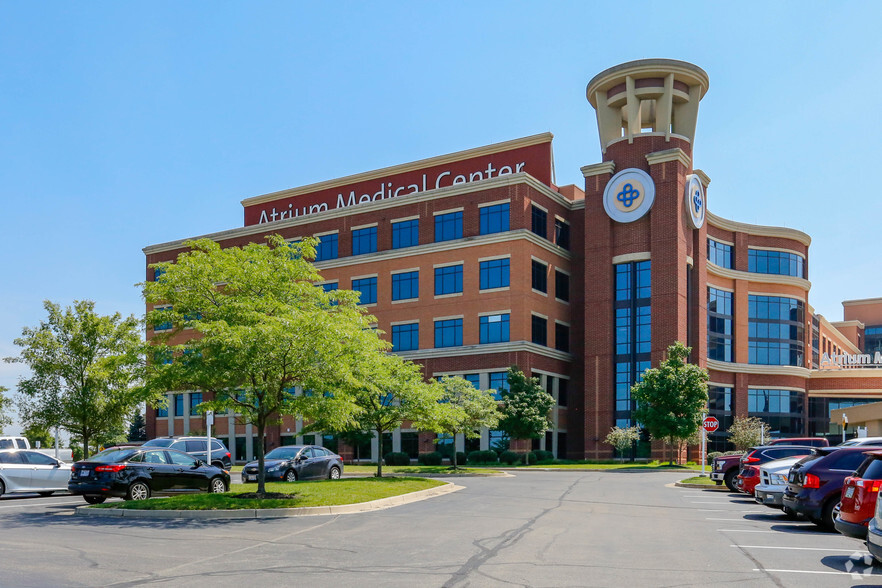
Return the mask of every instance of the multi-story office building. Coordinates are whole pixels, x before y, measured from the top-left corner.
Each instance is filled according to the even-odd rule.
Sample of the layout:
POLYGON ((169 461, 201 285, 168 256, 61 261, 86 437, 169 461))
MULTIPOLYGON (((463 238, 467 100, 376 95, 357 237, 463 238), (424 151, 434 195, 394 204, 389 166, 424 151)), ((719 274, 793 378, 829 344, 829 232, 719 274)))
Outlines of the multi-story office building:
MULTIPOLYGON (((882 346, 882 301, 846 302, 846 321, 834 324, 815 314, 808 301, 808 235, 792 229, 750 225, 720 218, 707 212, 708 175, 693 166, 693 143, 700 101, 708 89, 708 74, 692 64, 669 60, 643 60, 612 67, 591 79, 586 98, 596 110, 603 161, 583 167, 584 188, 553 184, 552 134, 537 135, 243 200, 245 226, 206 236, 226 246, 239 246, 275 233, 291 241, 310 235, 320 238, 316 263, 324 279, 321 287, 356 289, 397 353, 422 365, 426 377, 459 374, 484 390, 504 388, 506 368, 513 365, 536 377, 555 400, 552 431, 533 445, 570 458, 608 457, 612 450, 601 441, 613 425, 633 424, 630 389, 647 367, 657 365, 669 345, 678 339, 693 347, 693 361, 710 371, 709 411, 727 426, 735 415, 756 415, 767 419, 781 436, 837 433, 828 416, 831 408, 882 398, 882 374, 863 361, 865 350, 882 346)), ((147 412, 150 436, 185 433, 204 429, 203 419, 191 409, 202 399, 198 392, 170 391, 168 409, 147 412)), ((433 450, 432 435, 404 428, 369 448, 374 459, 390 450, 416 453, 433 450)), ((253 432, 230 415, 216 420, 216 435, 227 440, 238 461, 253 455, 253 432)), ((149 264, 173 260, 184 250, 184 240, 146 247, 147 279, 154 279, 149 264)), ((288 420, 268 433, 271 446, 299 439, 300 422, 288 420)), ((478 442, 453 441, 459 450, 491 447, 498 434, 486 430, 478 442)), ((350 458, 357 448, 334 446, 350 458)), ((725 444, 722 431, 712 441, 717 447, 725 444)), ((336 444, 335 439, 317 437, 318 443, 336 444)))

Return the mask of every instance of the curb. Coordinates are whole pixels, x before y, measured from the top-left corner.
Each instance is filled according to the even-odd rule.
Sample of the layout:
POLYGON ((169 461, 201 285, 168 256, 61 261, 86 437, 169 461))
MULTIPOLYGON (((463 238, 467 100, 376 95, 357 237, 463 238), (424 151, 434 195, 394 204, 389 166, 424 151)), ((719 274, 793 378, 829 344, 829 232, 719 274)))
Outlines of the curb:
POLYGON ((675 482, 672 486, 677 487, 695 489, 700 489, 716 491, 724 490, 729 491, 725 485, 719 485, 714 484, 712 485, 675 482))
POLYGON ((392 497, 356 504, 328 506, 270 509, 202 510, 136 510, 101 508, 97 509, 86 506, 76 507, 76 515, 115 518, 144 519, 186 519, 190 520, 247 519, 262 519, 307 516, 352 514, 387 509, 439 496, 460 490, 465 487, 446 482, 443 486, 392 497))

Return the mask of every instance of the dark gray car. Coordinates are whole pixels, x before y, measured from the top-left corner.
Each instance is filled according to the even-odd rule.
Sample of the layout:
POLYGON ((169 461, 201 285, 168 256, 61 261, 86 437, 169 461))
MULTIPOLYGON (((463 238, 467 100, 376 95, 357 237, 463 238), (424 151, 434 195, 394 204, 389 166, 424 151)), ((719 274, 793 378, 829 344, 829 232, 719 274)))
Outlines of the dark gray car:
MULTIPOLYGON (((265 481, 293 481, 313 479, 339 479, 343 471, 342 457, 325 448, 312 445, 294 445, 278 447, 265 455, 265 481)), ((242 472, 242 483, 258 482, 258 461, 251 461, 244 466, 242 472)))
MULTIPOLYGON (((144 442, 142 447, 161 447, 173 449, 187 453, 204 462, 208 463, 208 457, 206 437, 190 436, 182 436, 178 437, 160 437, 144 442)), ((211 465, 227 470, 231 468, 232 464, 230 451, 217 438, 212 438, 211 465)))

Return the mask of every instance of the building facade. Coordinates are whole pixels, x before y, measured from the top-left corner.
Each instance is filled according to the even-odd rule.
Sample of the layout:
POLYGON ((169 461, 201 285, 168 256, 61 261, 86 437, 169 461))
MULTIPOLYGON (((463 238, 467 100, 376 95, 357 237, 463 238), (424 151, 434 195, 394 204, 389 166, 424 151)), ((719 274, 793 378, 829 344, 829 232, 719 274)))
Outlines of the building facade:
MULTIPOLYGON (((647 368, 658 364, 670 343, 681 340, 692 348, 692 361, 710 371, 709 413, 722 419, 721 432, 712 437, 712 447, 724 448, 726 426, 738 415, 763 416, 780 436, 837 434, 829 419, 830 408, 882 398, 882 374, 866 363, 849 363, 847 358, 882 346, 882 301, 845 302, 846 320, 834 324, 815 314, 808 301, 809 235, 790 229, 749 225, 720 218, 707 212, 708 175, 693 166, 693 147, 699 103, 709 88, 707 73, 690 63, 656 59, 626 63, 603 72, 590 81, 585 94, 596 111, 603 160, 582 168, 584 187, 554 185, 552 134, 542 134, 243 200, 244 226, 206 236, 225 246, 240 246, 277 233, 291 242, 310 235, 320 239, 316 264, 324 278, 319 287, 356 290, 395 352, 422 365, 426 377, 461 375, 481 389, 503 389, 507 367, 514 365, 536 378, 556 400, 550 432, 532 444, 563 458, 607 458, 612 450, 601 441, 612 426, 633 424, 630 388, 647 368)), ((300 422, 289 419, 268 433, 268 446, 305 441, 329 445, 347 458, 380 456, 391 450, 416 454, 435 449, 433 435, 405 428, 361 448, 349 447, 330 436, 303 439, 300 422)), ((148 409, 149 436, 204 432, 204 419, 193 409, 203 399, 199 391, 170 391, 168 409, 148 409)), ((226 441, 238 462, 253 456, 254 432, 231 415, 216 418, 216 435, 226 441)), ((150 264, 174 260, 185 249, 184 240, 145 247, 148 280, 155 279, 150 264)), ((488 449, 499 441, 498 432, 484 431, 479 441, 443 440, 442 450, 488 449)))

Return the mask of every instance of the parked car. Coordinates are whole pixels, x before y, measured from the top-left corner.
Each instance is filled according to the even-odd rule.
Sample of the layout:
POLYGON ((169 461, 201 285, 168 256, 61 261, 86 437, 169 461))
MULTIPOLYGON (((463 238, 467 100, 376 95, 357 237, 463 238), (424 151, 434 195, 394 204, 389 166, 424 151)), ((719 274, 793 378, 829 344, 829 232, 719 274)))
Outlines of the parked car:
POLYGON ((142 446, 135 448, 110 449, 73 464, 67 489, 73 494, 82 495, 89 504, 103 503, 108 497, 122 497, 128 500, 144 500, 155 494, 180 494, 204 491, 215 493, 227 492, 230 482, 229 472, 212 465, 208 465, 188 454, 177 450, 142 446))
POLYGON ((843 442, 836 446, 840 447, 851 447, 869 445, 875 445, 882 446, 882 437, 864 437, 860 438, 854 438, 843 442))
MULTIPOLYGON (((208 455, 206 437, 190 436, 157 437, 140 444, 145 447, 165 447, 187 453, 204 462, 208 462, 208 455)), ((212 445, 211 464, 222 469, 228 470, 232 467, 231 454, 224 444, 215 438, 210 441, 212 445)))
POLYGON ((853 475, 845 478, 842 489, 839 510, 834 517, 834 525, 837 531, 847 536, 863 540, 867 539, 868 522, 874 517, 879 490, 882 486, 882 451, 870 451, 865 454, 866 458, 853 475))
POLYGON ((759 467, 760 473, 760 482, 754 489, 754 496, 757 503, 773 508, 781 509, 789 516, 796 516, 795 512, 783 505, 783 495, 787 485, 787 479, 790 468, 802 459, 802 457, 792 457, 771 461, 759 467))
POLYGON ((759 466, 774 460, 797 456, 805 456, 811 453, 811 447, 805 446, 777 445, 773 446, 750 447, 740 460, 741 470, 735 484, 739 491, 752 495, 754 487, 760 482, 758 467, 753 470, 748 470, 749 466, 759 466))
POLYGON ((760 483, 760 471, 758 466, 753 465, 749 465, 742 468, 736 479, 736 486, 740 492, 754 496, 754 487, 760 483))
POLYGON ((5 449, 32 449, 27 438, 20 436, 0 436, 0 450, 5 449))
POLYGON ((823 437, 799 437, 795 438, 781 438, 770 441, 765 445, 794 445, 816 447, 826 447, 830 445, 828 440, 823 437))
POLYGON ((66 491, 70 471, 67 463, 33 450, 6 449, 0 451, 0 495, 7 493, 37 493, 43 496, 48 496, 57 491, 66 491))
POLYGON ((877 501, 876 508, 874 517, 869 522, 866 543, 867 548, 877 563, 882 563, 882 507, 882 501, 877 501))
MULTIPOLYGON (((311 479, 339 479, 343 471, 342 457, 325 448, 312 445, 293 445, 279 447, 274 449, 265 455, 265 481, 284 481, 290 482, 311 479)), ((242 472, 242 482, 256 482, 258 478, 258 461, 251 461, 244 466, 242 472)))
POLYGON ((783 504, 797 513, 804 515, 816 524, 830 529, 834 528, 834 510, 840 500, 842 488, 845 478, 853 474, 865 459, 866 445, 856 447, 839 447, 813 448, 814 454, 804 458, 795 464, 791 469, 788 476, 788 484, 783 497, 783 504))
POLYGON ((740 460, 743 453, 714 457, 710 478, 718 484, 725 483, 728 489, 733 492, 737 492, 738 490, 735 484, 737 476, 740 470, 740 460))

